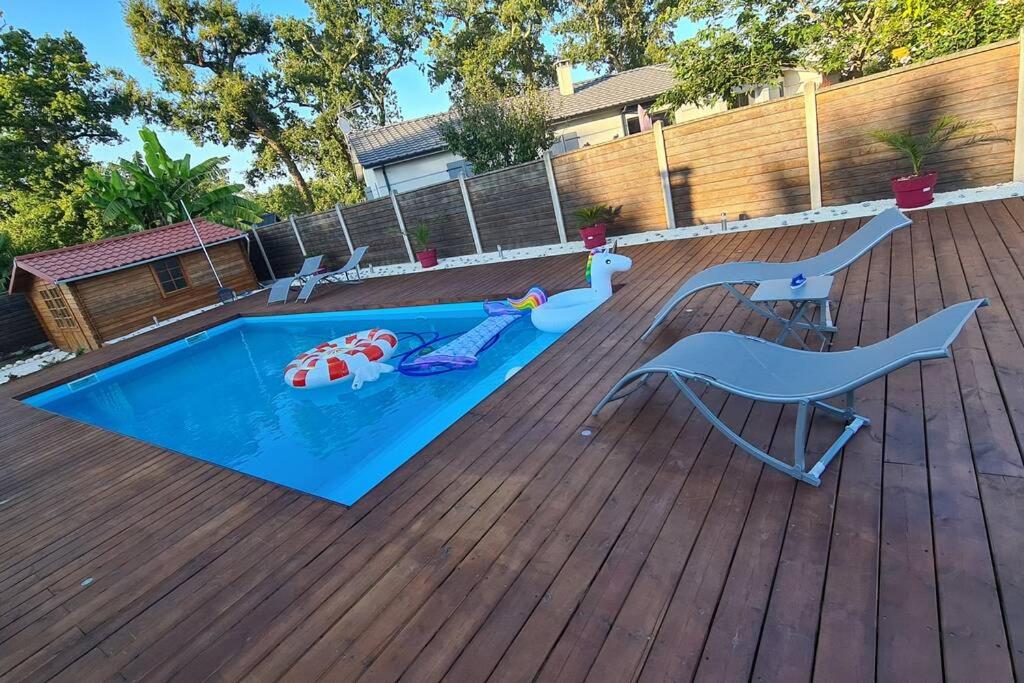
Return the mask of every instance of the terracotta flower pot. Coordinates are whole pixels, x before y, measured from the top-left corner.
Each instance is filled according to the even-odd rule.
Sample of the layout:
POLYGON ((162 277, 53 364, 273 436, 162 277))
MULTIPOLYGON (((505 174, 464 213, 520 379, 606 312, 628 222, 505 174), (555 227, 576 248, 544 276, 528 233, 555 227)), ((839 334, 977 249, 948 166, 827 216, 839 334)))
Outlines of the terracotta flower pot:
POLYGON ((591 226, 585 227, 580 229, 580 234, 587 249, 593 249, 606 245, 606 240, 607 224, 596 224, 591 226))
POLYGON ((935 171, 913 176, 896 177, 891 180, 892 188, 895 195, 897 206, 901 208, 915 208, 930 204, 933 200, 933 194, 938 175, 935 171))
POLYGON ((423 251, 417 252, 416 256, 420 264, 424 268, 430 268, 438 265, 437 252, 437 248, 432 248, 423 251))

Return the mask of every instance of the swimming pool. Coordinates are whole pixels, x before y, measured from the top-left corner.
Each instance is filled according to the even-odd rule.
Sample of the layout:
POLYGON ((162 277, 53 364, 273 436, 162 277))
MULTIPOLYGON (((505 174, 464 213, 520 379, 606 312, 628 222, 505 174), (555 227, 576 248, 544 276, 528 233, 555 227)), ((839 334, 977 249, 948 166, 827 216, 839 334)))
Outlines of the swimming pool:
POLYGON ((526 317, 509 326, 493 346, 480 354, 477 367, 426 377, 409 377, 393 371, 355 391, 348 382, 313 390, 297 390, 284 384, 282 370, 297 354, 321 342, 355 331, 381 326, 399 333, 399 346, 391 362, 420 342, 408 333, 448 335, 468 330, 486 317, 481 303, 391 309, 241 318, 123 362, 94 374, 25 399, 25 403, 334 501, 350 505, 497 388, 513 371, 529 362, 559 337, 536 330, 526 317))

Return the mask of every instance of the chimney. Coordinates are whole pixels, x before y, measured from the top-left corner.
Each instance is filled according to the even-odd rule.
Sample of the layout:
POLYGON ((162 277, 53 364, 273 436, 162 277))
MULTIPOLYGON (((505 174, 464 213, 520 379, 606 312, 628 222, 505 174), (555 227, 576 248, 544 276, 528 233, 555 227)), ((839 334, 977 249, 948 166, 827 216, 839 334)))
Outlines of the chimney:
POLYGON ((564 96, 572 95, 574 91, 572 72, 572 63, 567 60, 558 60, 556 64, 557 81, 560 94, 564 96))

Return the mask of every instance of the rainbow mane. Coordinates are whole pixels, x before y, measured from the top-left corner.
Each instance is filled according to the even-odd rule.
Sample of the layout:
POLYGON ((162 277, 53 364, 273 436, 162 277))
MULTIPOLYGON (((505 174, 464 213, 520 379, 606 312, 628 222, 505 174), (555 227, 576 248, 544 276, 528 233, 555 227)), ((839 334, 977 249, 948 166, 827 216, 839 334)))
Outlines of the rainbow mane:
POLYGON ((523 297, 516 299, 508 298, 508 305, 515 309, 522 311, 536 308, 544 304, 547 300, 547 294, 539 287, 535 286, 530 288, 523 297))

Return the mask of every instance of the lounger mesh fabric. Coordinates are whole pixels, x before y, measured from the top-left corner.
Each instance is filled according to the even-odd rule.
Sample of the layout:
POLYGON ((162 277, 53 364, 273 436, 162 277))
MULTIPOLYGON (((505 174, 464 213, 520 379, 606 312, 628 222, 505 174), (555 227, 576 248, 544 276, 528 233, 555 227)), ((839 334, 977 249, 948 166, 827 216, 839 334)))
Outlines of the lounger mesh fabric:
MULTIPOLYGON (((893 232, 909 225, 912 221, 896 208, 890 208, 877 215, 848 238, 832 249, 804 260, 784 263, 770 262, 737 262, 716 265, 696 274, 685 282, 659 311, 640 339, 646 339, 668 316, 677 305, 697 292, 708 287, 748 284, 756 284, 765 280, 789 278, 798 273, 802 273, 806 276, 832 275, 848 267, 893 232)), ((730 292, 742 300, 742 294, 730 287, 730 292)))
POLYGON ((355 281, 359 281, 358 272, 358 266, 369 247, 363 246, 356 248, 345 265, 338 269, 333 271, 329 271, 312 276, 307 279, 297 298, 299 301, 307 302, 312 295, 317 285, 337 278, 344 275, 348 277, 350 273, 355 272, 357 276, 355 281))
POLYGON ((706 332, 686 337, 621 379, 593 410, 594 416, 610 401, 621 399, 652 374, 665 373, 709 420, 739 447, 770 465, 805 482, 820 485, 820 476, 829 462, 861 426, 869 421, 854 411, 853 392, 869 382, 913 362, 949 356, 949 347, 977 309, 988 304, 987 300, 980 299, 954 305, 889 338, 872 345, 845 351, 823 353, 787 348, 759 338, 727 332, 706 332), (686 381, 694 381, 754 400, 798 405, 797 432, 794 441, 794 463, 787 463, 764 452, 735 433, 716 416, 688 385, 686 381), (810 470, 805 467, 806 437, 811 406, 849 423, 843 433, 810 470), (824 401, 837 396, 846 396, 846 406, 841 408, 824 401))
POLYGON ((303 282, 320 268, 323 257, 322 255, 311 257, 305 259, 301 268, 295 275, 278 279, 273 284, 268 299, 267 304, 287 301, 288 295, 293 282, 297 279, 303 282))

